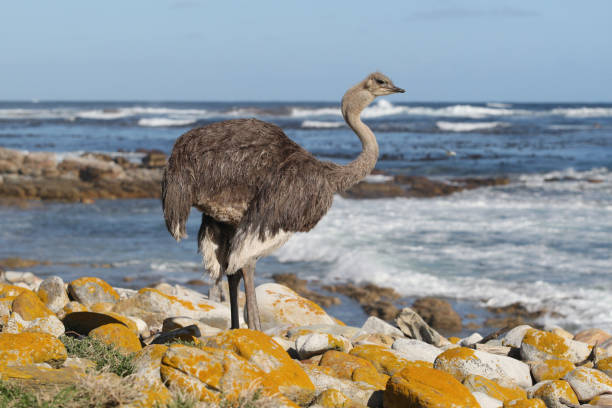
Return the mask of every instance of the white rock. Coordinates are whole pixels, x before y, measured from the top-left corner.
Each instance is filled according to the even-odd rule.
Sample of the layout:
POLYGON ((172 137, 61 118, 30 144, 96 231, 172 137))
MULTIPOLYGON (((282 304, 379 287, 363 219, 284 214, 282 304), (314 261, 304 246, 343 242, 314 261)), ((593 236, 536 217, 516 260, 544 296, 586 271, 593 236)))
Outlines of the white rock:
POLYGON ((324 391, 331 388, 338 390, 354 401, 368 407, 382 407, 382 391, 378 390, 374 387, 362 382, 354 382, 350 380, 341 379, 324 374, 319 371, 305 367, 305 371, 314 385, 315 385, 316 393, 319 394, 324 391))
POLYGON ((522 341, 526 331, 532 328, 531 326, 527 325, 520 325, 515 327, 506 333, 505 334, 502 339, 502 345, 510 347, 520 348, 522 341))
MULTIPOLYGON (((283 326, 287 331, 288 338, 292 338, 305 332, 312 332, 325 333, 338 336, 342 336, 347 338, 351 338, 355 337, 357 333, 359 333, 361 329, 356 327, 339 325, 337 324, 317 324, 313 325, 309 325, 293 327, 283 326)), ((272 329, 265 332, 269 334, 272 329)), ((281 330, 283 327, 281 325, 281 330)))
POLYGON ((63 324, 55 315, 51 315, 34 319, 35 320, 28 321, 24 320, 19 314, 12 312, 5 326, 2 329, 3 332, 11 333, 34 332, 38 332, 47 333, 57 337, 61 336, 65 332, 65 328, 63 324))
POLYGON ((595 369, 582 366, 577 368, 566 374, 563 379, 569 383, 580 401, 588 401, 597 396, 606 393, 612 393, 612 378, 611 378, 601 371, 595 369))
POLYGON ((200 337, 206 337, 213 336, 217 334, 223 330, 206 324, 199 320, 198 320, 183 316, 178 316, 176 317, 170 317, 164 320, 162 326, 162 332, 166 332, 186 327, 192 325, 196 325, 200 332, 200 337))
POLYGON ((297 352, 300 359, 306 359, 315 355, 323 354, 325 351, 334 350, 345 352, 350 351, 351 345, 350 341, 344 337, 321 333, 313 333, 297 337, 295 341, 295 349, 297 352))
POLYGON ((36 291, 38 287, 42 281, 42 279, 38 277, 31 272, 5 271, 3 275, 4 279, 9 283, 15 285, 21 284, 18 286, 26 287, 31 290, 36 291))
POLYGON ((471 334, 471 335, 463 339, 458 343, 462 346, 468 346, 477 343, 484 338, 483 337, 483 336, 476 332, 471 334))
POLYGON ((276 326, 288 325, 298 326, 318 324, 326 324, 333 325, 337 322, 330 316, 318 305, 300 296, 292 290, 282 285, 274 283, 267 283, 256 287, 256 294, 260 315, 261 326, 264 331, 276 326))
POLYGON ((130 315, 126 316, 126 317, 133 321, 136 325, 138 330, 138 333, 142 338, 150 336, 150 331, 148 326, 146 322, 138 317, 136 316, 128 316, 130 315))
POLYGON ((523 361, 541 361, 551 359, 561 359, 568 360, 574 363, 578 363, 583 361, 587 358, 591 351, 588 344, 563 337, 554 333, 531 329, 523 337, 520 349, 521 357, 523 361))
POLYGON ((433 363, 438 355, 443 352, 442 350, 432 345, 422 341, 413 339, 401 338, 396 340, 392 345, 392 349, 396 351, 404 358, 410 361, 425 361, 433 363))
POLYGON ((532 385, 532 380, 529 366, 521 361, 506 356, 493 354, 482 351, 462 348, 463 352, 456 352, 455 349, 450 349, 438 356, 434 362, 434 368, 443 370, 451 374, 460 381, 471 374, 480 375, 491 380, 495 380, 510 381, 522 387, 528 387, 532 385))
POLYGON ((497 399, 493 398, 486 394, 482 392, 472 392, 473 395, 479 404, 481 408, 498 408, 503 407, 503 402, 497 399))
POLYGON ((371 333, 388 335, 395 338, 404 338, 405 336, 402 331, 398 328, 389 324, 383 320, 379 318, 374 316, 370 316, 363 325, 358 333, 354 337, 367 333, 371 333))
POLYGON ((38 289, 40 298, 40 292, 44 291, 46 298, 45 304, 52 312, 56 313, 60 312, 69 301, 67 292, 65 288, 65 284, 61 277, 57 276, 50 276, 41 282, 38 289))

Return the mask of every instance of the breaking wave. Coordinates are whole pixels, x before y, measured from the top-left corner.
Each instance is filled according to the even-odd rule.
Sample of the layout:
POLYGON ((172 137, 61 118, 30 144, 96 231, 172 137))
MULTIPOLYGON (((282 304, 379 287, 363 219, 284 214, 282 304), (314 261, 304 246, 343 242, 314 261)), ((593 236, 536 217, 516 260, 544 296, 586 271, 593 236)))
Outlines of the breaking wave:
POLYGON ((468 132, 472 131, 479 130, 493 129, 499 127, 509 126, 509 124, 502 122, 453 122, 437 121, 436 125, 439 129, 444 131, 459 132, 468 132))

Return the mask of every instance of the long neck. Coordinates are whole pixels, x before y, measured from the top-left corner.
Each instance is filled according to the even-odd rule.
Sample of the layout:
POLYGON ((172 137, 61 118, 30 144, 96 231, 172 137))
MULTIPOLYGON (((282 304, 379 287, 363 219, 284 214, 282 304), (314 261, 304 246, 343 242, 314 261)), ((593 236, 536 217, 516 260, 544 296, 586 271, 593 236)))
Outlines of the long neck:
POLYGON ((342 102, 342 112, 345 120, 348 125, 356 134, 359 138, 362 144, 362 151, 356 159, 344 166, 339 166, 333 174, 334 182, 337 191, 344 191, 360 181, 371 172, 377 161, 379 153, 379 148, 374 134, 367 125, 362 122, 360 118, 361 112, 373 101, 374 97, 368 92, 364 90, 360 83, 346 92, 342 102))

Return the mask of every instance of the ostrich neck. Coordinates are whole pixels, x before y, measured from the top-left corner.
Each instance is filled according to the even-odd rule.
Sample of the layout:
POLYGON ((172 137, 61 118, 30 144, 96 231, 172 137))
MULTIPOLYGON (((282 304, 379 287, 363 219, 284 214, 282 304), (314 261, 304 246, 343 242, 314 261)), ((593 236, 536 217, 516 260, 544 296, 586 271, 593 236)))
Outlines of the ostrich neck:
POLYGON ((342 112, 346 122, 359 138, 362 144, 362 151, 356 159, 344 166, 339 166, 334 175, 336 187, 337 191, 344 191, 360 181, 372 171, 377 161, 379 153, 379 147, 375 136, 371 129, 361 121, 360 116, 362 110, 372 101, 369 99, 360 101, 356 105, 349 102, 345 104, 346 100, 343 100, 342 112))

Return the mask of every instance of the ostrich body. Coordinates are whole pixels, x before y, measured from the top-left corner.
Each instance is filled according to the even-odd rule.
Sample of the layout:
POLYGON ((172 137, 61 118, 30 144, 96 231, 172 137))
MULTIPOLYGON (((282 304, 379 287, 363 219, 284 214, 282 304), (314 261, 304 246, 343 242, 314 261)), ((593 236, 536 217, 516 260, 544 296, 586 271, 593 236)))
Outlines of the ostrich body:
POLYGON ((357 158, 345 166, 317 160, 313 155, 288 138, 278 126, 255 119, 243 119, 229 120, 190 130, 177 139, 165 169, 162 184, 162 204, 166 225, 171 235, 178 241, 186 237, 185 226, 192 205, 202 212, 202 221, 198 235, 198 245, 207 271, 218 283, 224 274, 228 278, 232 328, 239 328, 238 303, 238 289, 240 278, 244 279, 248 328, 261 330, 254 285, 255 264, 258 259, 268 255, 287 241, 293 233, 310 231, 331 207, 334 193, 344 191, 361 180, 374 168, 379 153, 377 141, 373 133, 360 119, 360 114, 376 97, 405 91, 396 87, 388 77, 379 73, 374 73, 347 91, 342 100, 342 113, 345 120, 361 140, 363 149, 357 158))

